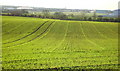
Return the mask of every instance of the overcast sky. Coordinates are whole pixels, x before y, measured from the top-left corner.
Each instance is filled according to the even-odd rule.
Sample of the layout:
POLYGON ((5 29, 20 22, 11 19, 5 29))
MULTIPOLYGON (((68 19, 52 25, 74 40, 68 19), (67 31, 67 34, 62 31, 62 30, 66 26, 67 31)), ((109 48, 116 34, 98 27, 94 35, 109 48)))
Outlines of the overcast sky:
POLYGON ((60 8, 75 9, 99 9, 106 10, 104 9, 111 10, 118 9, 118 3, 120 0, 0 0, 0 5, 7 5, 22 6, 29 6, 38 7, 53 8, 60 8))

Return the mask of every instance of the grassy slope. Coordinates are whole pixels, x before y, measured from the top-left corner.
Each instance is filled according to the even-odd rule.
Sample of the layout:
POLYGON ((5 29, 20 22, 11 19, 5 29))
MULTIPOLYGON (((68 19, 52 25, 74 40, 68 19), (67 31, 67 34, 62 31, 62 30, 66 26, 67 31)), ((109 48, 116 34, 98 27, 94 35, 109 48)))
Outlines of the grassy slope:
POLYGON ((117 68, 118 60, 118 30, 117 32, 118 27, 118 23, 105 22, 101 22, 79 21, 64 21, 60 20, 42 19, 34 18, 14 17, 10 17, 4 16, 3 19, 3 42, 8 44, 3 44, 3 67, 8 69, 15 68, 15 69, 22 68, 33 69, 38 68, 36 69, 53 68, 65 67, 80 68, 117 68), (49 21, 39 29, 31 35, 29 35, 29 36, 14 42, 10 43, 6 43, 17 39, 25 36, 34 31, 39 26, 45 22, 45 21, 49 21), (9 33, 9 34, 6 33, 10 32, 9 33), (22 25, 24 26, 19 26, 22 25), (14 28, 17 27, 19 28, 14 28))

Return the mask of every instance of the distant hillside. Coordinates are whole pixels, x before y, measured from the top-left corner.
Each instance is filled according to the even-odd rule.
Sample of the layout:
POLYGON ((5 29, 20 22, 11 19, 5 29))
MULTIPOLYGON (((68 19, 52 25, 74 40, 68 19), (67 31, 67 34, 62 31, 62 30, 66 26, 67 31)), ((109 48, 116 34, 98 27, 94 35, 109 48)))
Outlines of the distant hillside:
MULTIPOLYGON (((89 12, 93 10, 83 9, 72 9, 58 8, 50 8, 36 7, 28 7, 30 8, 34 8, 29 11, 41 12, 46 9, 50 11, 51 12, 74 12, 87 11, 89 12)), ((23 6, 2 6, 2 10, 7 10, 5 9, 10 10, 16 9, 20 7, 25 7, 23 6)), ((96 10, 96 12, 101 13, 106 13, 110 11, 111 10, 96 10)))
POLYGON ((58 8, 48 8, 40 7, 36 7, 22 6, 8 6, 2 5, 2 8, 1 6, 0 10, 2 10, 2 13, 8 13, 13 10, 22 9, 27 9, 29 13, 38 13, 43 11, 44 10, 50 10, 48 11, 52 13, 53 12, 64 12, 65 14, 68 13, 73 13, 71 14, 76 13, 78 14, 78 12, 82 12, 83 11, 85 13, 93 13, 94 11, 98 14, 103 17, 116 17, 120 14, 117 13, 120 11, 116 10, 112 10, 114 11, 108 10, 96 10, 82 9, 72 9, 58 8))

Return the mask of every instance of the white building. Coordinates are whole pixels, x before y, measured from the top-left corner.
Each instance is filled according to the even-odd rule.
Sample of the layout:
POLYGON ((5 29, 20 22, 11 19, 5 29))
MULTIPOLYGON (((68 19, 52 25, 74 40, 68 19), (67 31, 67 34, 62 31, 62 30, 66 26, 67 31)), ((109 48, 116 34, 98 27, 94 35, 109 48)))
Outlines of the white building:
POLYGON ((16 8, 18 9, 32 9, 34 8, 23 6, 21 7, 16 8))

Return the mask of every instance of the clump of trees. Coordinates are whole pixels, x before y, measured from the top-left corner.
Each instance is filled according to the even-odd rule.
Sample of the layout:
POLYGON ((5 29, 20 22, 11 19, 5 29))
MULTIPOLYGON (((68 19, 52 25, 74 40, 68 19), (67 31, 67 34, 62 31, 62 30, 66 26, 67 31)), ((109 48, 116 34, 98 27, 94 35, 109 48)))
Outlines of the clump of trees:
POLYGON ((50 14, 49 10, 43 10, 42 13, 43 14, 38 16, 40 17, 45 18, 50 18, 51 17, 50 14))
POLYGON ((52 14, 48 11, 50 10, 43 10, 41 14, 31 14, 27 12, 29 11, 25 10, 13 10, 15 11, 10 11, 10 13, 4 14, 3 15, 13 16, 17 16, 30 17, 44 18, 53 19, 69 20, 85 21, 96 21, 109 22, 120 22, 120 17, 116 18, 105 17, 101 17, 97 16, 95 11, 93 12, 93 16, 88 17, 87 15, 86 17, 86 11, 81 11, 81 15, 77 15, 71 14, 67 15, 62 12, 56 12, 52 14))
POLYGON ((28 14, 28 11, 23 9, 21 10, 9 10, 9 13, 5 14, 2 15, 16 16, 21 16, 25 14, 28 14))
POLYGON ((65 13, 59 12, 55 12, 53 17, 56 19, 64 19, 62 20, 67 19, 67 15, 63 14, 65 13))
POLYGON ((16 11, 11 11, 11 14, 17 16, 21 16, 23 14, 27 14, 29 12, 25 10, 14 10, 16 11))

